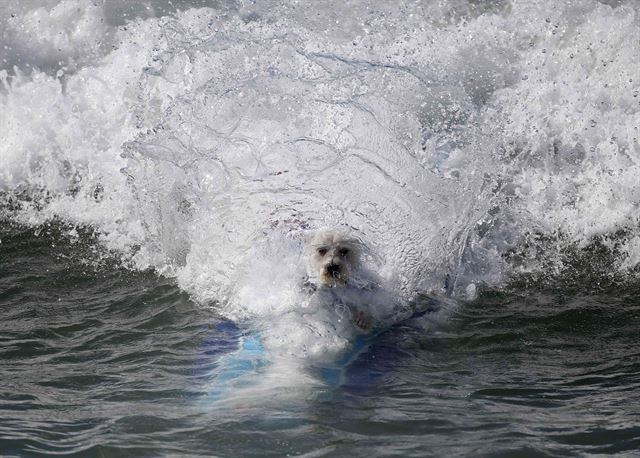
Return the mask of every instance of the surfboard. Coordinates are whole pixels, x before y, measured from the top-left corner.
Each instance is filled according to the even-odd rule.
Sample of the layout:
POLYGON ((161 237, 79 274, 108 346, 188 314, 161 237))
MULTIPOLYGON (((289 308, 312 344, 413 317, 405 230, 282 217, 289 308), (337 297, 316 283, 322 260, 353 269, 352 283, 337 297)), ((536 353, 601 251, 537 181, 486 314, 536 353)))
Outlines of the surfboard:
MULTIPOLYGON (((440 302, 429 299, 422 307, 415 309, 409 317, 388 327, 375 329, 368 333, 357 335, 348 349, 339 354, 335 361, 316 367, 321 381, 328 387, 341 387, 353 393, 365 394, 373 389, 379 381, 407 356, 405 351, 398 349, 395 343, 401 338, 402 328, 415 319, 440 310, 440 302)), ((260 333, 255 331, 243 331, 232 321, 220 321, 213 326, 214 332, 210 338, 204 340, 202 346, 204 355, 218 358, 214 368, 208 374, 207 401, 213 402, 223 397, 228 390, 245 386, 250 382, 250 376, 256 374, 270 364, 269 355, 265 350, 260 333)))

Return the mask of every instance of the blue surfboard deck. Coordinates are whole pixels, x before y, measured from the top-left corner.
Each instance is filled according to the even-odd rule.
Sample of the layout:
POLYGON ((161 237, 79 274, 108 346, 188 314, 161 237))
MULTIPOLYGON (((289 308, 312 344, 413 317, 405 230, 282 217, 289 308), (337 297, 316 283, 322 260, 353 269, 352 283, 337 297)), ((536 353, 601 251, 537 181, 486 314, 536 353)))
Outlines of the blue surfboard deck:
MULTIPOLYGON (((344 388, 352 393, 363 394, 370 392, 383 377, 393 371, 399 362, 408 357, 407 353, 395 345, 406 327, 414 320, 427 314, 437 312, 441 305, 436 301, 429 300, 409 317, 385 329, 374 330, 369 333, 359 335, 354 339, 350 348, 339 355, 335 362, 318 368, 320 377, 327 386, 344 388)), ((221 321, 215 324, 213 334, 202 342, 203 353, 207 358, 218 357, 215 368, 208 373, 209 386, 207 390, 207 400, 213 402, 224 396, 225 391, 243 385, 243 378, 256 374, 270 362, 261 341, 260 332, 245 333, 232 321, 221 321)))
POLYGON ((411 356, 406 351, 398 346, 398 342, 402 340, 414 321, 423 316, 439 311, 441 307, 439 302, 429 299, 421 308, 417 309, 408 317, 388 327, 357 336, 351 348, 342 354, 335 363, 321 368, 321 378, 330 386, 339 387, 347 391, 351 394, 365 395, 371 393, 383 378, 394 370, 397 365, 411 356))
POLYGON ((226 391, 242 383, 243 377, 256 373, 263 367, 268 364, 268 360, 265 356, 265 352, 258 333, 243 334, 241 330, 235 323, 228 321, 221 321, 214 326, 215 331, 212 336, 204 340, 201 344, 204 355, 210 358, 217 357, 215 367, 207 372, 206 376, 208 383, 206 400, 213 402, 220 399, 226 391))

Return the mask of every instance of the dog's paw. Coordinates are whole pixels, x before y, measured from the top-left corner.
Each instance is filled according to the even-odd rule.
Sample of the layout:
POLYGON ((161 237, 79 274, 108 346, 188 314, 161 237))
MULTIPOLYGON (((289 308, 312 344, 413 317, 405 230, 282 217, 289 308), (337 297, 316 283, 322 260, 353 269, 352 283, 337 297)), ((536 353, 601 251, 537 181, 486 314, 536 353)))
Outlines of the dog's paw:
POLYGON ((356 325, 357 326, 361 329, 366 330, 370 328, 372 323, 372 321, 371 317, 367 315, 363 312, 362 311, 358 311, 355 317, 354 321, 356 325))

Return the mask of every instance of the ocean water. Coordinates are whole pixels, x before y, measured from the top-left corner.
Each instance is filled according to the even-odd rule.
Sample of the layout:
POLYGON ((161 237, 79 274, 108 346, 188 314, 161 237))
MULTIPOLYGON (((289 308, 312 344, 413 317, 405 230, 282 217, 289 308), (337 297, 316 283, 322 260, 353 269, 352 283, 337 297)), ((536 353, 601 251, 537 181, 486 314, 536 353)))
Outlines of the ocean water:
POLYGON ((640 276, 640 144, 640 4, 636 1, 390 1, 308 2, 8 0, 0 23, 0 456, 76 455, 81 456, 635 456, 640 446, 640 276), (305 289, 304 237, 322 227, 348 231, 365 246, 363 267, 374 274, 379 294, 367 303, 385 319, 369 334, 359 332, 336 304, 320 303, 305 289))

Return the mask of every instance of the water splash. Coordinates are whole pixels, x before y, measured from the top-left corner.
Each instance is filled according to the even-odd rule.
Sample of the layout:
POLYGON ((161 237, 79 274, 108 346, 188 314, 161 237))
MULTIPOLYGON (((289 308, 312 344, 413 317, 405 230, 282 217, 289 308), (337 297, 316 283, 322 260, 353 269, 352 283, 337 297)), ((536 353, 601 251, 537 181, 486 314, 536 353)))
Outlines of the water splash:
POLYGON ((0 125, 6 139, 0 147, 3 213, 13 220, 34 225, 53 217, 100 229, 102 242, 138 268, 151 268, 177 278, 181 287, 203 303, 226 303, 231 316, 254 313, 247 308, 248 288, 262 292, 269 284, 288 285, 265 295, 264 310, 300 300, 284 292, 298 280, 299 230, 328 226, 348 227, 372 249, 367 265, 381 275, 387 287, 409 300, 420 291, 444 291, 461 296, 483 285, 497 289, 519 273, 543 272, 568 261, 554 250, 521 251, 544 236, 554 237, 560 247, 589 245, 595 238, 625 232, 624 238, 613 238, 618 255, 609 272, 635 272, 638 256, 637 188, 639 87, 636 73, 639 8, 635 2, 604 3, 586 0, 551 6, 546 2, 437 2, 399 7, 392 2, 281 6, 268 2, 255 6, 231 3, 210 9, 186 9, 171 16, 139 12, 127 23, 113 19, 113 6, 67 0, 16 7, 1 40, 9 47, 2 72, 0 125), (38 33, 53 34, 61 24, 63 33, 55 41, 60 57, 39 45, 38 33), (290 267, 277 273, 261 267, 275 258, 290 267), (278 239, 276 252, 261 242, 278 239), (31 55, 28 66, 19 56, 31 55))

